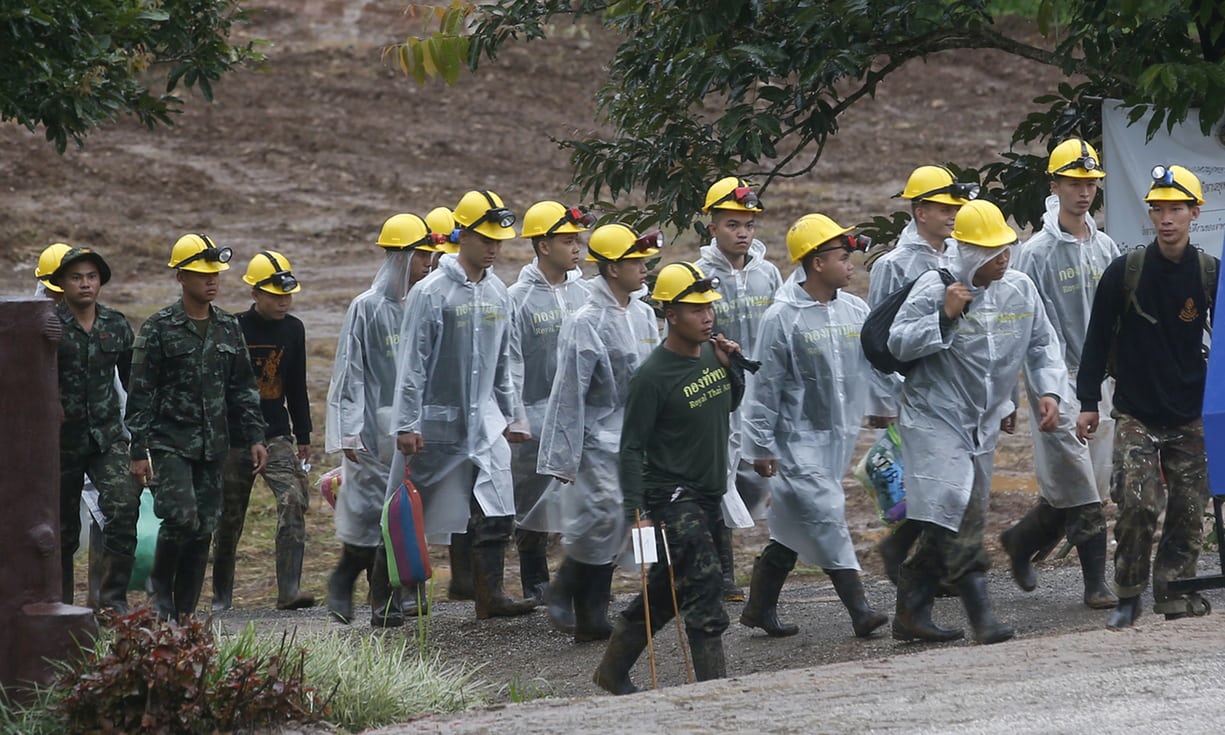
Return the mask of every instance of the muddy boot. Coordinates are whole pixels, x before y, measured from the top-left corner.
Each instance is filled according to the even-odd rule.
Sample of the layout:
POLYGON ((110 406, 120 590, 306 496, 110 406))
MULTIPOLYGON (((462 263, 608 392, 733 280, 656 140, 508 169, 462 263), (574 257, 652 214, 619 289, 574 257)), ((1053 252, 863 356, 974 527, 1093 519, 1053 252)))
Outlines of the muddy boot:
POLYGON ((575 597, 581 581, 577 578, 583 565, 566 556, 563 560, 548 589, 546 597, 546 612, 550 623, 554 629, 563 633, 574 634, 576 626, 575 597))
POLYGON ((721 523, 714 531, 713 536, 722 571, 723 600, 730 602, 743 602, 745 598, 744 590, 736 585, 734 567, 733 534, 731 529, 721 523))
POLYGON ((1077 551, 1080 561, 1084 583, 1084 604, 1093 609, 1107 609, 1115 607, 1118 601, 1105 580, 1105 570, 1107 539, 1104 531, 1077 545, 1077 551))
POLYGON ((574 641, 578 643, 602 640, 606 640, 611 636, 613 627, 608 618, 608 609, 612 577, 614 568, 612 564, 605 565, 579 565, 578 572, 575 576, 579 581, 574 593, 575 630, 574 641))
POLYGON ((1035 554, 1053 541, 1057 541, 1061 533, 1058 523, 1058 511, 1043 502, 1038 503, 1018 523, 1004 531, 998 540, 1010 559, 1012 577, 1020 589, 1027 592, 1033 591, 1037 584, 1036 573, 1031 562, 1035 554))
POLYGON ((91 520, 89 537, 87 575, 87 601, 86 606, 96 611, 102 609, 100 601, 100 591, 104 569, 104 563, 106 552, 102 530, 95 521, 91 520))
POLYGON ((721 634, 711 635, 699 630, 687 629, 687 635, 696 681, 705 681, 726 678, 726 666, 721 634))
POLYGON ((545 604, 549 583, 549 575, 547 555, 547 546, 548 534, 541 532, 517 529, 515 535, 519 559, 521 581, 524 597, 537 599, 538 604, 545 604))
POLYGON ((348 625, 353 619, 353 587, 359 576, 373 565, 375 548, 343 544, 340 559, 336 568, 329 577, 328 588, 328 607, 331 617, 338 622, 348 625))
POLYGON ((372 602, 371 627, 386 628, 402 627, 404 623, 399 591, 390 584, 386 551, 379 547, 374 549, 373 565, 370 580, 371 604, 372 602))
POLYGON ((897 640, 906 641, 941 642, 956 640, 964 637, 964 632, 960 629, 946 629, 935 625, 931 619, 932 608, 939 579, 916 571, 910 570, 903 566, 900 570, 896 609, 892 627, 892 637, 897 640))
POLYGON ((796 557, 794 553, 775 542, 770 542, 755 560, 748 599, 740 617, 740 623, 748 627, 761 629, 772 637, 788 637, 798 633, 798 625, 779 622, 777 615, 777 602, 786 577, 794 567, 796 557))
POLYGON ((870 637, 872 633, 889 621, 888 615, 874 611, 868 604, 859 571, 851 569, 840 569, 838 570, 823 570, 829 576, 840 599, 850 614, 855 635, 860 638, 870 637))
POLYGON ((420 617, 428 615, 430 607, 429 598, 429 593, 426 582, 420 582, 412 587, 400 589, 401 607, 402 614, 405 618, 412 617, 420 617))
MULTIPOLYGON (((286 610, 309 608, 315 606, 315 600, 312 594, 302 592, 299 587, 304 553, 304 542, 278 539, 276 543, 276 573, 278 592, 276 605, 277 609, 286 610)), ((214 578, 216 574, 216 563, 214 563, 214 578)))
POLYGON ((449 552, 451 577, 448 589, 448 599, 452 601, 466 601, 475 599, 474 585, 472 575, 472 556, 471 535, 466 534, 452 534, 449 552))
POLYGON ((1013 637, 1014 631, 1012 627, 998 622, 994 615, 988 594, 985 574, 981 572, 971 572, 962 576, 957 583, 962 601, 974 632, 974 640, 980 644, 992 644, 1007 641, 1013 637))
POLYGON ((1132 626, 1141 614, 1140 596, 1119 598, 1115 607, 1108 618, 1107 629, 1117 630, 1132 626))
POLYGON ((98 566, 100 579, 96 600, 98 610, 111 609, 117 615, 124 615, 128 613, 127 590, 135 560, 135 556, 129 556, 103 550, 98 566))
POLYGON ((159 533, 149 576, 153 606, 159 619, 163 621, 175 621, 174 588, 175 578, 179 564, 181 549, 180 543, 168 540, 166 536, 159 533))
POLYGON ((896 527, 879 543, 877 550, 881 557, 886 575, 894 585, 898 585, 899 571, 901 565, 921 533, 922 528, 920 524, 904 520, 896 527))
POLYGON ((194 616, 198 604, 207 570, 211 536, 190 540, 181 546, 177 570, 175 576, 173 589, 175 614, 177 619, 194 616))
POLYGON ((475 588, 475 598, 476 618, 487 619, 491 617, 510 617, 528 614, 536 608, 538 603, 534 599, 516 600, 506 595, 503 586, 505 542, 497 542, 471 547, 475 588))
POLYGON ((647 634, 644 622, 631 622, 623 616, 618 617, 602 659, 593 676, 593 682, 601 688, 615 695, 631 694, 638 691, 629 678, 629 673, 647 644, 647 634))

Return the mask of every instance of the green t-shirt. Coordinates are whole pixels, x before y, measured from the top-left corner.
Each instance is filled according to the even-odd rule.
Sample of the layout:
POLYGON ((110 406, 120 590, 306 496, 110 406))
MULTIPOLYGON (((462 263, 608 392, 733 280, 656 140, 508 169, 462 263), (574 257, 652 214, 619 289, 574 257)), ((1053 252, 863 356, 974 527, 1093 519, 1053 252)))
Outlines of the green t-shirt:
POLYGON ((667 501, 679 486, 712 498, 721 498, 727 486, 729 415, 742 397, 728 378, 728 369, 719 363, 711 344, 705 343, 698 358, 682 356, 662 346, 656 348, 634 374, 630 383, 624 416, 620 448, 620 478, 627 515, 632 519, 636 509, 667 501))

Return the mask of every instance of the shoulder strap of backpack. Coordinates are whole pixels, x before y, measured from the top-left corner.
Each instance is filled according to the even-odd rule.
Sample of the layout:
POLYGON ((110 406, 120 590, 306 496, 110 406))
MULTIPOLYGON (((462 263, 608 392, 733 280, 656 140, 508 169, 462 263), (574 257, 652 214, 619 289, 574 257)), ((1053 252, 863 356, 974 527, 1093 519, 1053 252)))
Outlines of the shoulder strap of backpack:
MULTIPOLYGON (((1201 283, 1204 291, 1204 302, 1207 308, 1215 315, 1215 298, 1218 281, 1218 263, 1216 259, 1202 249, 1196 249, 1199 257, 1201 283)), ((1212 331, 1211 322, 1205 318, 1205 329, 1211 337, 1212 331)))
POLYGON ((1136 295, 1141 278, 1147 248, 1137 248, 1128 252, 1126 258, 1123 288, 1124 288, 1124 301, 1123 305, 1124 313, 1129 306, 1139 315, 1151 323, 1156 325, 1157 319, 1148 314, 1141 308, 1136 295))

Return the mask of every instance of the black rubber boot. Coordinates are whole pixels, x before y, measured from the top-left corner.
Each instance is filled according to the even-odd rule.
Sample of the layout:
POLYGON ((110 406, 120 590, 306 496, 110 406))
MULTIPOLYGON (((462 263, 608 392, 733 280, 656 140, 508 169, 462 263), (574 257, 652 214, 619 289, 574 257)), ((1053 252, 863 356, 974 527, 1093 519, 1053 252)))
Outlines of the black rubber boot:
POLYGON ((386 551, 381 547, 376 547, 374 551, 373 565, 370 580, 371 601, 372 605, 371 618, 371 627, 386 628, 403 627, 404 621, 398 587, 394 588, 390 582, 386 551))
MULTIPOLYGON (((289 610, 309 608, 315 605, 314 595, 300 591, 300 583, 304 552, 304 542, 297 542, 278 538, 276 542, 276 573, 278 592, 276 607, 282 610, 289 610)), ((214 563, 214 577, 216 574, 216 563, 214 563)))
POLYGON ((850 614, 855 635, 860 638, 870 637, 877 629, 889 622, 888 616, 877 612, 870 607, 867 601, 861 578, 857 570, 849 569, 831 570, 824 570, 829 577, 840 599, 850 614))
POLYGON ((160 621, 172 621, 176 620, 174 598, 174 585, 179 563, 181 548, 179 543, 170 540, 159 531, 149 578, 152 594, 152 604, 160 621))
POLYGON ((175 619, 194 616, 203 587, 205 577, 207 572, 209 552, 211 544, 211 536, 190 540, 181 546, 173 587, 175 619))
POLYGON ((426 582, 420 582, 412 587, 400 589, 401 609, 404 618, 428 616, 430 608, 429 594, 426 582))
POLYGON ((87 571, 87 601, 86 606, 96 611, 102 609, 100 598, 106 551, 102 530, 95 521, 91 520, 89 537, 87 571))
POLYGON ((472 556, 471 535, 466 534, 452 534, 449 552, 451 577, 448 589, 448 599, 454 601, 466 601, 475 599, 475 592, 472 571, 473 565, 472 556))
POLYGON ((210 610, 215 613, 231 609, 236 562, 235 549, 224 548, 225 542, 216 534, 213 552, 212 582, 213 594, 210 610))
POLYGON ((583 565, 566 556, 562 561, 548 589, 546 597, 546 612, 550 623, 554 629, 563 633, 574 634, 576 627, 575 599, 579 585, 578 574, 583 565))
POLYGON ((726 678, 726 666, 721 634, 711 635, 699 630, 687 629, 687 635, 696 681, 705 681, 726 678))
POLYGON ((328 607, 331 617, 338 622, 349 625, 353 618, 353 586, 360 575, 373 566, 375 547, 365 547, 343 544, 338 565, 329 578, 328 587, 328 607))
POLYGON ((931 614, 936 590, 940 579, 908 569, 903 565, 900 570, 896 609, 892 627, 892 637, 897 640, 906 641, 943 642, 964 638, 964 630, 942 628, 932 623, 931 614))
POLYGON ((578 643, 602 640, 606 640, 611 636, 613 627, 608 618, 608 609, 614 565, 578 565, 577 579, 579 583, 575 588, 574 598, 575 606, 575 626, 574 641, 578 643))
POLYGON ((904 520, 887 535, 879 544, 877 548, 882 560, 885 572, 890 581, 896 586, 899 582, 899 570, 910 550, 920 535, 922 528, 919 523, 904 520))
POLYGON ((124 615, 128 613, 127 590, 135 560, 134 556, 123 555, 104 550, 101 554, 99 565, 100 580, 96 597, 97 610, 110 609, 117 615, 124 615))
POLYGON ((1105 581, 1105 568, 1107 549, 1106 533, 1104 531, 1076 546, 1081 565, 1084 584, 1084 604, 1093 609, 1108 609, 1114 607, 1119 601, 1105 581))
POLYGON ((720 523, 713 533, 713 537, 722 570, 723 600, 731 602, 742 602, 746 599, 744 590, 735 583, 733 539, 732 529, 720 523))
POLYGON ((74 574, 73 555, 69 550, 61 548, 61 589, 62 603, 70 605, 74 603, 74 574))
POLYGON ((780 622, 777 616, 777 608, 778 598, 787 576, 794 567, 795 555, 778 551, 783 548, 775 542, 771 542, 755 560, 748 599, 740 617, 740 623, 748 627, 761 629, 772 637, 789 637, 798 633, 798 625, 780 622))
POLYGON ((510 617, 524 615, 532 612, 538 605, 536 599, 515 600, 506 595, 503 584, 505 549, 506 542, 495 542, 472 547, 473 577, 475 584, 475 600, 476 616, 479 620, 494 617, 510 617))
POLYGON ((647 634, 644 622, 631 622, 623 616, 618 616, 602 659, 593 676, 593 682, 601 688, 615 695, 631 694, 638 691, 629 678, 629 673, 647 644, 647 634))
POLYGON ((545 604, 549 585, 549 573, 547 555, 547 533, 517 529, 515 535, 519 561, 521 581, 524 597, 537 599, 538 604, 545 604))
POLYGON ((1036 588, 1037 580, 1032 561, 1035 554, 1048 545, 1058 540, 1062 533, 1058 511, 1045 503, 1041 502, 1026 513, 1018 523, 1004 531, 999 538, 1002 547, 1009 556, 1012 576, 1018 587, 1027 592, 1032 591, 1036 588))
POLYGON ((1108 617, 1107 625, 1108 629, 1116 630, 1132 626, 1141 614, 1140 596, 1118 598, 1115 608, 1108 617))
POLYGON ((974 640, 980 644, 992 644, 1007 641, 1013 637, 1014 631, 1012 627, 998 622, 994 615, 988 594, 985 574, 981 572, 971 572, 962 576, 957 583, 961 598, 974 632, 974 640))

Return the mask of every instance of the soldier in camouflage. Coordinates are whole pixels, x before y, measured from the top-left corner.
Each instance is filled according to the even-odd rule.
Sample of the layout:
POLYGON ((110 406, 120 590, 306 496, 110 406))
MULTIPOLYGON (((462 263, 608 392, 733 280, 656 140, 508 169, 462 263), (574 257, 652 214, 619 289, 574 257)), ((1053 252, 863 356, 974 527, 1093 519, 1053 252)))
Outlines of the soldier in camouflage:
POLYGON ((130 472, 154 493, 154 510, 162 521, 150 576, 157 614, 166 620, 194 614, 203 583, 211 538, 218 519, 222 498, 222 471, 229 447, 227 411, 235 410, 251 455, 252 471, 259 474, 268 462, 260 400, 240 325, 234 316, 212 305, 218 290, 220 272, 228 269, 229 248, 219 248, 205 235, 188 234, 176 241, 169 263, 183 292, 180 300, 152 315, 143 325, 134 345, 132 381, 127 418, 132 437, 130 472))
POLYGON ((65 603, 73 602, 73 556, 79 543, 81 495, 84 475, 88 475, 99 491, 99 503, 105 522, 100 563, 103 575, 95 604, 100 608, 112 608, 121 614, 127 612, 126 592, 134 561, 140 492, 128 473, 128 449, 123 422, 123 410, 115 375, 126 385, 130 374, 134 333, 123 314, 97 302, 101 287, 110 280, 110 269, 101 255, 84 247, 67 250, 49 280, 63 296, 55 308, 64 328, 58 351, 59 393, 64 416, 60 434, 60 466, 62 594, 65 603))

